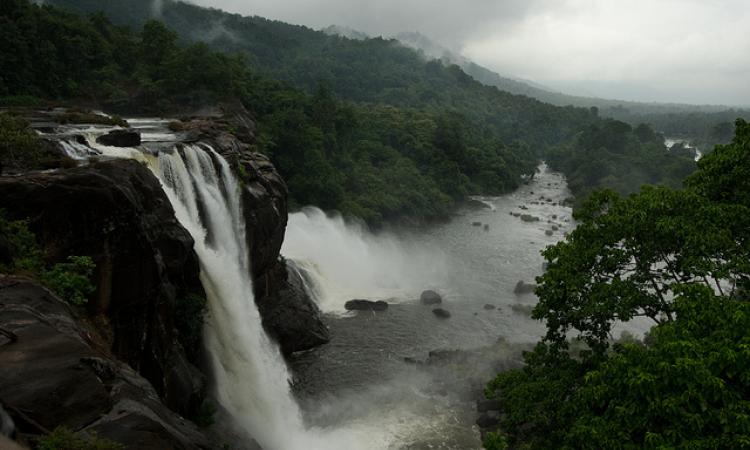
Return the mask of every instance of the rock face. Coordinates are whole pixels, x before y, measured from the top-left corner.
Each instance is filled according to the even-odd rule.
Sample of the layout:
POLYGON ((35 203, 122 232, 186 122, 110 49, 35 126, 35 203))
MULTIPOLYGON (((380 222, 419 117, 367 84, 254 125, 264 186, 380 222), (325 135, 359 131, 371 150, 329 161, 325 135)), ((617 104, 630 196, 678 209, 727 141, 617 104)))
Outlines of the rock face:
MULTIPOLYGON (((326 343, 330 340, 329 331, 320 318, 320 312, 316 304, 309 296, 305 289, 302 275, 291 262, 281 259, 262 277, 262 282, 267 282, 269 286, 261 286, 260 289, 265 295, 255 298, 265 327, 271 335, 279 344, 283 353, 287 355, 299 351, 307 350, 326 343)), ((256 291, 260 290, 256 283, 256 291)))
POLYGON ((355 310, 362 311, 385 311, 388 307, 388 303, 384 301, 373 301, 361 299, 355 299, 345 302, 345 309, 351 311, 355 310))
POLYGON ((120 147, 135 147, 141 144, 141 137, 139 133, 135 131, 122 129, 124 130, 114 130, 105 135, 100 136, 96 139, 98 143, 109 146, 120 147))
POLYGON ((70 308, 47 290, 30 280, 16 277, 0 276, 0 326, 6 333, 0 336, 0 399, 15 422, 20 434, 41 434, 58 426, 65 426, 75 431, 95 431, 99 437, 116 441, 128 448, 151 449, 207 449, 220 448, 219 444, 207 437, 191 423, 170 410, 160 402, 158 394, 148 382, 130 368, 97 350, 96 331, 87 329, 77 323, 70 308))
POLYGON ((432 290, 424 290, 420 296, 420 300, 423 304, 427 305, 440 304, 442 300, 441 296, 436 292, 432 290))
POLYGON ((189 294, 204 295, 198 276, 199 268, 191 236, 175 219, 174 212, 157 179, 140 163, 128 160, 116 160, 50 173, 38 173, 0 179, 0 205, 12 219, 28 219, 30 228, 43 245, 45 257, 49 263, 61 261, 69 255, 89 255, 97 265, 93 280, 98 287, 94 300, 89 305, 89 313, 96 318, 104 347, 149 380, 168 406, 183 414, 187 414, 202 402, 204 387, 203 377, 187 359, 178 339, 173 320, 176 304, 189 294))

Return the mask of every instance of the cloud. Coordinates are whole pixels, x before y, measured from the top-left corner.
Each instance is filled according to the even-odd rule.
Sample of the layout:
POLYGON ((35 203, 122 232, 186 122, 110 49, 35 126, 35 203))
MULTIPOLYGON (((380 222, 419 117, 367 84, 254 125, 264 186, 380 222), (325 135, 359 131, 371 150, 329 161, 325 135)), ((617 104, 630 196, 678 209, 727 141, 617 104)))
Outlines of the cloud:
POLYGON ((750 104, 750 10, 744 0, 475 0, 192 0, 193 3, 320 28, 333 24, 345 26, 374 35, 393 35, 403 31, 419 31, 450 48, 460 50, 465 56, 502 74, 533 80, 562 90, 614 98, 705 103, 750 104))

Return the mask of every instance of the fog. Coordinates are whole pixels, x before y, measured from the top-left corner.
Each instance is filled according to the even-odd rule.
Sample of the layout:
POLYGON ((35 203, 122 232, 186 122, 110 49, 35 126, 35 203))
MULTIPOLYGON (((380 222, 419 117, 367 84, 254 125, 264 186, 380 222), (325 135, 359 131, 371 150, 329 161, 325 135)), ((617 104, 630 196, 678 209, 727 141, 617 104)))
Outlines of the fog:
POLYGON ((639 101, 661 101, 709 104, 750 105, 750 32, 750 11, 745 0, 722 0, 709 2, 698 0, 635 0, 628 2, 612 0, 474 0, 470 5, 460 0, 365 1, 359 0, 290 0, 282 2, 267 0, 192 0, 197 4, 249 15, 256 15, 319 28, 334 25, 346 26, 369 34, 390 36, 404 31, 419 31, 440 43, 503 75, 532 80, 562 92, 639 101))

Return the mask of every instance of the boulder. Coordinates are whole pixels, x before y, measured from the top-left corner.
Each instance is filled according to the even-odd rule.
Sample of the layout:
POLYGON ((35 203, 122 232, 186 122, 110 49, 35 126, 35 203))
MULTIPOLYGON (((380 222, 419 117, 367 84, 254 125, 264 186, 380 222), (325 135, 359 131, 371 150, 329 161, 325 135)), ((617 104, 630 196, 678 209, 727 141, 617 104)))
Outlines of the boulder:
POLYGON ((496 309, 495 305, 490 304, 486 304, 482 307, 486 310, 492 310, 496 309))
POLYGON ((500 421, 500 415, 495 411, 488 411, 481 414, 480 417, 476 420, 476 424, 481 428, 489 428, 493 427, 493 428, 498 426, 500 421))
POLYGON ((0 397, 18 428, 19 433, 37 435, 60 426, 65 426, 76 432, 96 432, 99 437, 117 442, 128 448, 151 449, 209 449, 220 448, 219 443, 207 437, 195 426, 165 406, 150 383, 127 366, 95 350, 99 343, 96 330, 88 328, 77 321, 73 312, 68 305, 32 280, 16 277, 0 276, 0 328, 14 334, 14 342, 0 341, 0 397))
POLYGON ((553 235, 553 231, 548 229, 549 230, 545 230, 545 235, 547 236, 551 236, 553 235))
POLYGON ((355 299, 345 302, 345 309, 349 311, 357 310, 358 311, 385 311, 388 307, 388 303, 384 301, 373 301, 361 299, 355 299))
MULTIPOLYGON (((22 176, 0 178, 0 208, 5 209, 10 219, 28 219, 29 226, 43 247, 48 264, 62 261, 69 255, 89 255, 97 266, 92 279, 97 288, 87 307, 89 315, 107 317, 96 321, 99 334, 106 338, 100 345, 149 380, 168 405, 184 415, 202 403, 205 382, 185 354, 174 322, 176 303, 189 294, 205 295, 199 279, 199 267, 191 236, 179 223, 158 179, 143 164, 130 160, 111 160, 56 172, 27 174, 22 176)), ((196 360, 199 353, 193 349, 190 354, 196 360)))
POLYGON ((477 221, 473 222, 472 221, 472 226, 478 227, 482 226, 482 223, 477 221))
POLYGON ((432 310, 432 311, 435 316, 442 319, 446 319, 451 317, 451 313, 448 311, 444 309, 440 308, 436 308, 432 310))
POLYGON ((521 215, 520 216, 521 220, 525 222, 537 222, 540 220, 539 217, 534 216, 527 214, 523 214, 521 215))
POLYGON ((479 412, 496 411, 500 411, 502 405, 500 400, 495 399, 489 400, 486 399, 482 400, 477 400, 477 411, 479 412))
POLYGON ((471 199, 466 200, 465 202, 465 206, 469 208, 476 209, 491 209, 491 207, 486 203, 479 200, 470 198, 471 199))
POLYGON ((135 147, 141 144, 141 137, 139 132, 125 129, 117 129, 96 138, 97 142, 103 145, 117 147, 135 147))
POLYGON ((533 293, 536 288, 536 285, 531 283, 526 283, 522 280, 519 280, 515 286, 513 292, 516 294, 526 294, 533 293))
POLYGON ((420 300, 422 304, 429 305, 438 304, 442 303, 442 299, 440 295, 436 292, 432 290, 424 290, 420 296, 420 300))

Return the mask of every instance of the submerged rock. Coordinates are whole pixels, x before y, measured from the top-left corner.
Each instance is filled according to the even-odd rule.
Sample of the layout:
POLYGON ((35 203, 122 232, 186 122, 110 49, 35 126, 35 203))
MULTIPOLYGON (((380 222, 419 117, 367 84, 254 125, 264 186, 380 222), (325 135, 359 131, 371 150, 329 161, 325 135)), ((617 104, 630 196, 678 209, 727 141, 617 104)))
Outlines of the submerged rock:
POLYGON ((486 310, 494 310, 496 308, 495 305, 490 304, 486 304, 482 307, 486 310))
POLYGON ((553 231, 551 230, 545 230, 545 235, 547 236, 551 236, 553 235, 553 231))
POLYGON ((97 137, 96 141, 103 145, 117 147, 135 147, 141 144, 141 135, 137 131, 121 129, 114 130, 104 135, 97 137))
POLYGON ((530 305, 518 304, 513 304, 512 306, 511 304, 511 309, 515 312, 522 315, 531 316, 532 312, 533 312, 534 306, 530 305))
POLYGON ((440 308, 436 308, 432 310, 432 311, 435 316, 439 318, 446 319, 451 317, 451 313, 448 311, 444 309, 440 308))
POLYGON ((513 292, 516 294, 526 294, 533 293, 536 288, 536 284, 529 283, 525 283, 523 280, 519 280, 515 286, 513 292))
POLYGON ((473 222, 472 221, 472 225, 476 227, 478 227, 482 226, 482 223, 477 221, 473 222))
POLYGON ((384 301, 373 301, 361 299, 355 299, 345 302, 345 309, 349 311, 357 310, 358 311, 385 311, 388 307, 388 303, 384 301))
POLYGON ((421 293, 420 298, 421 302, 426 305, 439 304, 442 302, 441 296, 436 292, 432 290, 426 290, 421 293))

